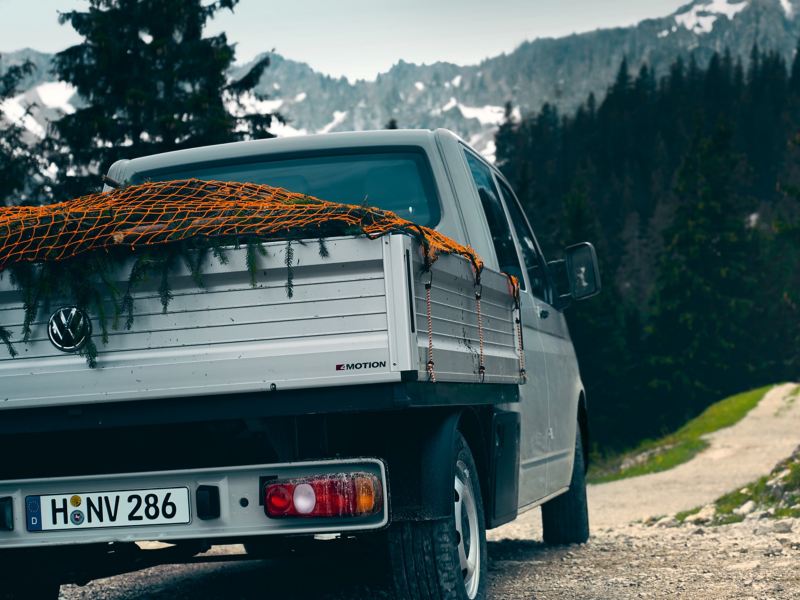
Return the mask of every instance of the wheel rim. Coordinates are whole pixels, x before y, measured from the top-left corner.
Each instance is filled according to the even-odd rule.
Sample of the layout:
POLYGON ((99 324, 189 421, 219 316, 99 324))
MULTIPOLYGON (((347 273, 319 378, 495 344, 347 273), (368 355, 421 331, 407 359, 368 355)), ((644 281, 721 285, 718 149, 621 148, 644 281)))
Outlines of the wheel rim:
POLYGON ((459 460, 456 465, 456 470, 454 484, 454 514, 458 545, 458 555, 466 593, 468 598, 473 599, 477 596, 480 580, 480 545, 477 509, 472 481, 469 470, 464 462, 459 460))

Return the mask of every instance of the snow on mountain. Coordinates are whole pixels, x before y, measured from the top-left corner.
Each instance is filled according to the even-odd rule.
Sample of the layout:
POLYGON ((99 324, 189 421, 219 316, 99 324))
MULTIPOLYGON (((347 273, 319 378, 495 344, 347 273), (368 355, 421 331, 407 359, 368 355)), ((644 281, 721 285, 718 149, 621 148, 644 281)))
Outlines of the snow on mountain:
POLYGON ((711 32, 715 23, 720 16, 724 16, 732 20, 737 14, 747 7, 749 0, 740 0, 739 2, 731 3, 727 0, 706 0, 706 2, 693 5, 685 8, 685 12, 680 12, 673 17, 677 23, 689 30, 699 34, 711 32))
POLYGON ((347 116, 347 111, 334 111, 332 120, 319 130, 319 133, 329 133, 335 129, 339 125, 344 122, 347 116))
POLYGON ((3 118, 14 124, 22 127, 35 137, 40 139, 45 136, 45 126, 36 119, 29 111, 29 106, 25 102, 25 94, 6 99, 0 105, 0 112, 3 118))
POLYGON ((6 120, 20 126, 36 139, 41 139, 45 137, 48 123, 65 115, 76 111, 72 101, 76 99, 75 90, 71 85, 63 82, 46 82, 35 86, 18 95, 8 98, 0 104, 0 116, 6 120))
POLYGON ((75 88, 67 83, 58 81, 45 83, 40 85, 35 88, 36 93, 43 104, 47 107, 59 110, 66 114, 71 114, 75 112, 75 108, 70 102, 76 92, 75 88))

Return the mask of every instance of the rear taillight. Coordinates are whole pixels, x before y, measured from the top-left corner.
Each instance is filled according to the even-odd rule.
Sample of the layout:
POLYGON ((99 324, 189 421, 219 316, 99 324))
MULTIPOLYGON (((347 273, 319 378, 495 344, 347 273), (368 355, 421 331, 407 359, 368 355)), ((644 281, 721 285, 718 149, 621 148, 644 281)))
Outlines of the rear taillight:
POLYGON ((366 472, 332 474, 298 479, 273 481, 266 484, 263 491, 265 512, 271 518, 291 517, 352 517, 373 515, 381 510, 383 502, 383 493, 380 478, 366 472))

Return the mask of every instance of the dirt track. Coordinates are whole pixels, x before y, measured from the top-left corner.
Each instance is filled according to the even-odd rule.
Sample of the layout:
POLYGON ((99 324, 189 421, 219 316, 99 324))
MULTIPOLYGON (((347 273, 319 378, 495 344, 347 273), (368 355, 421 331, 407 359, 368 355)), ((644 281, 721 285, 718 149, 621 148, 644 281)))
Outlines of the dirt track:
MULTIPOLYGON (((589 488, 594 537, 583 547, 549 548, 540 543, 539 510, 534 510, 490 534, 490 598, 513 599, 588 599, 679 598, 703 600, 761 598, 800 599, 800 519, 778 521, 751 519, 739 524, 708 528, 688 524, 669 528, 629 524, 633 520, 676 512, 713 501, 718 496, 764 474, 800 444, 800 401, 790 401, 785 397, 794 386, 782 386, 774 390, 736 426, 710 436, 711 447, 690 462, 668 472, 589 488)), ((372 570, 333 560, 286 563, 261 561, 221 562, 176 566, 169 565, 91 583, 86 587, 63 586, 62 599, 126 600, 160 598, 203 600, 282 597, 337 600, 387 597, 372 570)))
MULTIPOLYGON (((637 525, 599 531, 587 546, 549 549, 536 540, 512 540, 490 543, 490 598, 529 600, 584 599, 623 600, 640 598, 702 600, 762 598, 800 599, 800 520, 748 522, 705 530, 694 526, 667 529, 637 525)), ((216 599, 243 600, 288 597, 295 599, 349 600, 387 597, 367 572, 367 586, 358 580, 364 571, 331 561, 311 565, 251 561, 161 567, 134 574, 98 581, 82 588, 62 587, 62 598, 73 600, 216 599)))

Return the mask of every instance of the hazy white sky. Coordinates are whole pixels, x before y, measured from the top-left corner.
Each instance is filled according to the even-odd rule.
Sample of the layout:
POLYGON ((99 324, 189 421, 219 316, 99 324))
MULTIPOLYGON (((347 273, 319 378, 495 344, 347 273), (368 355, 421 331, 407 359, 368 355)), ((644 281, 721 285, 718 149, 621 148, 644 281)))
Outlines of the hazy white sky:
MULTIPOLYGON (((689 0, 391 0, 283 0, 279 2, 264 0, 241 0, 233 14, 222 13, 208 28, 209 34, 224 30, 237 46, 237 62, 244 62, 261 52, 273 49, 289 58, 306 62, 319 71, 332 75, 371 79, 401 59, 417 63, 430 63, 440 60, 463 64, 477 63, 484 58, 512 50, 523 41, 539 37, 554 37, 600 28, 629 25, 645 18, 667 15, 689 0)), ((87 6, 88 2, 77 0, 0 0, 0 53, 28 46, 43 51, 58 51, 80 40, 69 25, 58 25, 57 12, 87 6)))

